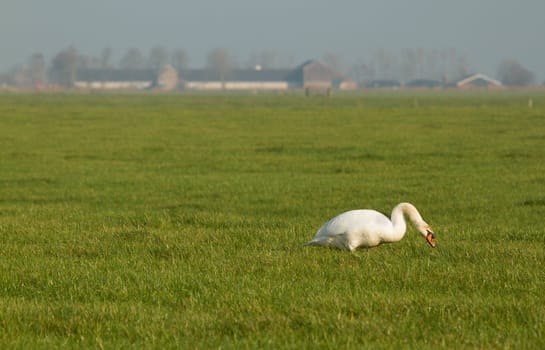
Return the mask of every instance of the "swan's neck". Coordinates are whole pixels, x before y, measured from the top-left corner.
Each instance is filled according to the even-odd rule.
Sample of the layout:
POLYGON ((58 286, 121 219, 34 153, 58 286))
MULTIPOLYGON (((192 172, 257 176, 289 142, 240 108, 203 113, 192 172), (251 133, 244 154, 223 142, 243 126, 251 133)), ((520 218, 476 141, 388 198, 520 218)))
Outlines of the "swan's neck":
POLYGON ((412 204, 408 203, 400 203, 392 210, 391 219, 393 227, 392 233, 383 238, 385 242, 396 242, 402 239, 406 232, 406 227, 405 216, 407 216, 415 227, 416 227, 424 221, 416 208, 412 204))

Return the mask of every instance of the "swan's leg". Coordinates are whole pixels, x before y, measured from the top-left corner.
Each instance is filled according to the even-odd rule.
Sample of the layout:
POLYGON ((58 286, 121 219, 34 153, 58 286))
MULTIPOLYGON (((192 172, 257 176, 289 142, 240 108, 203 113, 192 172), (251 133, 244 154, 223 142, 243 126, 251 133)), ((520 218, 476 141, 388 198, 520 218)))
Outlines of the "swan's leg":
POLYGON ((358 259, 361 259, 360 255, 356 253, 356 251, 354 250, 349 252, 352 254, 350 255, 358 259))

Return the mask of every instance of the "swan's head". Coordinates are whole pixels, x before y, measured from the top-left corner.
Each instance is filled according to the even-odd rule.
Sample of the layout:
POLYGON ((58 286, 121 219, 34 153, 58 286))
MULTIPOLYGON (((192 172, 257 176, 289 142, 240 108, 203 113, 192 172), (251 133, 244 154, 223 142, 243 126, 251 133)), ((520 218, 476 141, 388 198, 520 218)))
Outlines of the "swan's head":
POLYGON ((419 225, 418 230, 424 237, 428 243, 434 249, 436 245, 435 240, 435 235, 432 228, 426 223, 421 224, 423 225, 419 225))

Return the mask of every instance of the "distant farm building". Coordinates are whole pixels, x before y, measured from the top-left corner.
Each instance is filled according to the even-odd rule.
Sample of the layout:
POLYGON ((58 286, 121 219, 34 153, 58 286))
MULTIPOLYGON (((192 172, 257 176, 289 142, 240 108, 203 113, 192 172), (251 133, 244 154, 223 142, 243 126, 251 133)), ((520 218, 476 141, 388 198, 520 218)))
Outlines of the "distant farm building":
POLYGON ((365 86, 366 88, 385 89, 396 89, 400 88, 415 89, 435 89, 447 87, 460 89, 483 88, 501 88, 503 83, 480 73, 476 73, 447 84, 442 81, 432 79, 424 78, 409 80, 403 84, 397 80, 373 80, 368 82, 365 86))
POLYGON ((316 90, 330 91, 334 89, 348 90, 357 88, 356 84, 353 80, 349 79, 327 66, 317 61, 309 60, 294 69, 263 69, 258 66, 253 69, 236 69, 221 73, 217 71, 209 69, 199 69, 183 71, 179 73, 182 88, 190 90, 266 90, 270 91, 294 89, 304 89, 305 91, 316 90))
POLYGON ((373 80, 369 82, 366 85, 367 88, 378 88, 395 89, 399 88, 403 85, 397 80, 373 80))
POLYGON ((171 90, 177 87, 188 90, 208 91, 221 90, 246 90, 255 91, 259 90, 278 91, 291 89, 318 90, 330 91, 334 89, 341 89, 345 90, 358 88, 356 83, 322 63, 310 60, 293 69, 263 69, 258 66, 253 69, 236 69, 221 71, 210 69, 192 69, 177 71, 168 65, 158 74, 152 70, 82 69, 77 71, 75 84, 76 88, 93 89, 146 89, 155 88, 163 90, 171 90))
POLYGON ((346 78, 338 72, 331 68, 317 61, 310 60, 303 63, 290 73, 291 80, 299 87, 303 88, 308 93, 314 90, 318 91, 323 90, 329 92, 333 89, 350 90, 357 88, 357 84, 352 80, 346 78))
POLYGON ((440 81, 431 79, 416 79, 408 81, 404 86, 406 87, 413 88, 436 88, 444 86, 442 85, 444 84, 440 81))
POLYGON ((496 80, 485 75, 480 73, 476 73, 463 78, 453 83, 452 86, 459 88, 465 89, 470 88, 496 88, 504 86, 500 81, 496 80))
POLYGON ((236 69, 228 71, 223 74, 215 70, 207 69, 200 69, 184 70, 179 73, 180 83, 180 87, 184 89, 191 90, 209 91, 214 90, 285 90, 293 86, 289 79, 290 70, 275 69, 273 70, 265 70, 257 68, 255 69, 236 69))
POLYGON ((161 69, 157 77, 155 84, 156 87, 162 90, 166 90, 167 91, 175 89, 178 85, 179 81, 178 72, 172 66, 167 64, 161 69))
POLYGON ((116 69, 79 69, 76 73, 76 80, 73 85, 77 88, 90 89, 116 90, 131 89, 146 89, 151 87, 156 80, 157 76, 156 72, 152 70, 138 70, 116 69))

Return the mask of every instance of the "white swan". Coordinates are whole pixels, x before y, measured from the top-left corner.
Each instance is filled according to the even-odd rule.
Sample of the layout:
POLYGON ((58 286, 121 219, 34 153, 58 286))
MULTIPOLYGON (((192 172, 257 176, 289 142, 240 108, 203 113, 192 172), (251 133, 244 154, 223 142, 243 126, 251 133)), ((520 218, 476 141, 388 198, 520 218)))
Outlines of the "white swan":
POLYGON ((381 244, 400 241, 404 236, 406 232, 406 224, 404 215, 407 215, 417 230, 423 235, 430 246, 434 248, 436 244, 433 229, 424 221, 416 208, 411 203, 400 203, 392 209, 391 220, 383 214, 374 210, 366 209, 347 211, 333 218, 324 224, 318 231, 313 239, 305 245, 332 247, 340 249, 353 251, 361 247, 370 248, 381 244))

